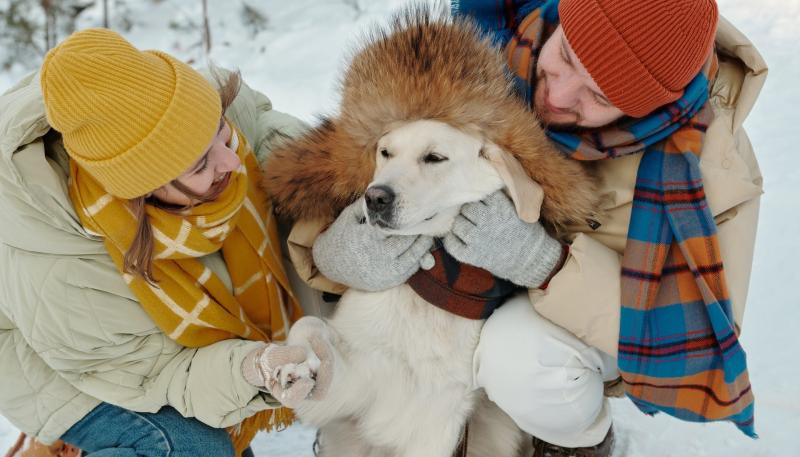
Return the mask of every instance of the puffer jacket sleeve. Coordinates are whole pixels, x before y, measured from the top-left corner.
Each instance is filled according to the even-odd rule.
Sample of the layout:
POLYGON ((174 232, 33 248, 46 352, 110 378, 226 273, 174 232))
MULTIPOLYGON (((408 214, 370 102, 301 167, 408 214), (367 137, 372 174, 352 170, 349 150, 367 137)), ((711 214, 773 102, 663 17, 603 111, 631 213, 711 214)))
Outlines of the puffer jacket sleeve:
POLYGON ((529 294, 534 307, 543 317, 568 330, 587 344, 598 348, 611 355, 616 355, 617 338, 619 331, 619 318, 621 297, 620 286, 621 256, 615 251, 585 234, 579 233, 575 238, 570 248, 569 256, 560 270, 550 281, 546 290, 531 289, 529 294))
POLYGON ((760 196, 746 201, 718 215, 715 219, 718 225, 718 236, 720 249, 723 262, 726 281, 728 287, 735 325, 740 332, 744 326, 743 322, 753 263, 758 220, 760 207, 760 196))
POLYGON ((63 258, 55 261, 49 271, 37 301, 35 319, 29 323, 26 338, 41 360, 77 389, 100 400, 136 411, 155 412, 165 405, 173 406, 182 416, 193 417, 213 427, 231 426, 259 411, 280 405, 272 398, 260 392, 243 379, 240 366, 245 355, 264 343, 234 339, 222 341, 202 348, 188 348, 180 346, 157 329, 138 303, 129 297, 125 284, 107 264, 98 264, 93 260, 63 258))

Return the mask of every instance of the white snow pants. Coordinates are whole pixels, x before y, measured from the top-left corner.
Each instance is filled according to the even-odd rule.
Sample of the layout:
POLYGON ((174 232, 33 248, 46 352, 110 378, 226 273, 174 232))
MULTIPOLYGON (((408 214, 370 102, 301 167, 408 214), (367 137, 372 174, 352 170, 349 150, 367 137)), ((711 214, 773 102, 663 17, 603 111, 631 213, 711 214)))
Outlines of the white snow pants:
POLYGON ((474 383, 485 389, 489 398, 510 416, 522 430, 547 442, 568 448, 592 446, 602 442, 611 425, 611 414, 608 402, 604 397, 604 381, 618 377, 616 359, 595 348, 588 346, 572 334, 542 317, 534 310, 526 294, 516 296, 494 312, 484 325, 474 357, 474 383))

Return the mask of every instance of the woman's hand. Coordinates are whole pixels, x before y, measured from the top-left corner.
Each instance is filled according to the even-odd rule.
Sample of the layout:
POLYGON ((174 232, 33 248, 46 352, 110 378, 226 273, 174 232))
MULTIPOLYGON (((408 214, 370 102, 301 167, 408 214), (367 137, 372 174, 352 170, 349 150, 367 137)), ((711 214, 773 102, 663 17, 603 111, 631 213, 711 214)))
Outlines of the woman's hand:
POLYGON ((332 382, 334 369, 337 359, 330 335, 322 321, 313 317, 304 317, 293 326, 288 344, 269 344, 250 353, 242 362, 242 373, 246 380, 256 387, 269 393, 286 407, 294 408, 304 400, 321 400, 325 398, 332 382))
POLYGON ((306 348, 301 346, 290 346, 272 343, 249 353, 242 362, 242 374, 248 382, 261 390, 269 393, 284 405, 295 404, 307 398, 314 386, 314 380, 307 362, 308 352, 306 348))

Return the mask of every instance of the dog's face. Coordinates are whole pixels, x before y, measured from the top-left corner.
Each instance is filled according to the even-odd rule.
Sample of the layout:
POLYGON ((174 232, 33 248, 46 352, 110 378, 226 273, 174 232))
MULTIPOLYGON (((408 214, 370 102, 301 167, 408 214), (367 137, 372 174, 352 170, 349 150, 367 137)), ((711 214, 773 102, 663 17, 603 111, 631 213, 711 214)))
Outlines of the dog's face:
POLYGON ((476 201, 503 187, 503 183, 495 169, 482 154, 483 142, 479 137, 466 133, 440 121, 419 120, 393 128, 378 141, 375 175, 364 196, 365 213, 369 223, 378 227, 388 233, 439 235, 449 231, 453 220, 464 203, 476 201))

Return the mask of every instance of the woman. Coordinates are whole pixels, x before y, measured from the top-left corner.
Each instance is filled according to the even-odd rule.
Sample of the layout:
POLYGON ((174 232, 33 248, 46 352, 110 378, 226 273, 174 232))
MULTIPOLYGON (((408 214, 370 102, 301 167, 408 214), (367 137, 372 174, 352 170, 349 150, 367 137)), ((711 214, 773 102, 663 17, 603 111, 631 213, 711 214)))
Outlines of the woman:
POLYGON ((277 357, 282 363, 304 351, 264 343, 284 338, 288 328, 302 313, 283 268, 276 226, 262 191, 256 186, 259 163, 280 139, 296 135, 305 127, 300 121, 271 109, 270 100, 240 83, 238 73, 218 77, 218 90, 200 74, 169 55, 156 51, 139 51, 114 32, 92 28, 75 34, 47 54, 40 73, 26 78, 0 98, 0 206, 4 215, 0 238, 0 412, 24 432, 48 444, 60 439, 100 456, 157 455, 239 455, 257 431, 289 424, 291 417, 268 391, 268 363, 277 357), (231 436, 220 429, 231 426, 231 436))

